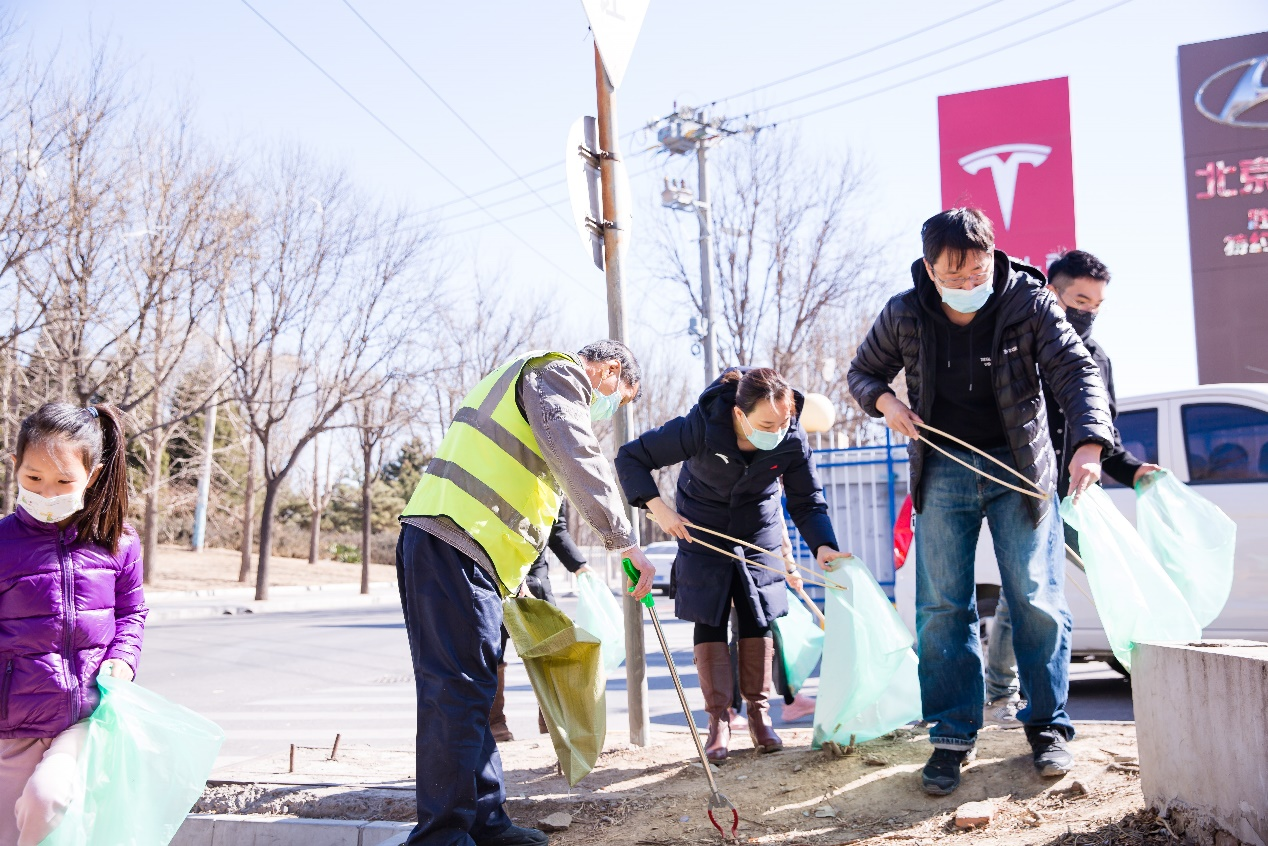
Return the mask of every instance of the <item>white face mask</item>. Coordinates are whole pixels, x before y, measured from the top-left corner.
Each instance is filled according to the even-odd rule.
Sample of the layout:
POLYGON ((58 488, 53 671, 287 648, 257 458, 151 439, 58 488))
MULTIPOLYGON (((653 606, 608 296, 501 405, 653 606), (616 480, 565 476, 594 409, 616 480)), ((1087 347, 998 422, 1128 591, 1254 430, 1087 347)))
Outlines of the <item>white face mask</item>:
POLYGON ((46 523, 58 523, 74 515, 84 507, 84 491, 66 494, 50 498, 32 492, 19 485, 17 503, 31 516, 37 520, 46 523))

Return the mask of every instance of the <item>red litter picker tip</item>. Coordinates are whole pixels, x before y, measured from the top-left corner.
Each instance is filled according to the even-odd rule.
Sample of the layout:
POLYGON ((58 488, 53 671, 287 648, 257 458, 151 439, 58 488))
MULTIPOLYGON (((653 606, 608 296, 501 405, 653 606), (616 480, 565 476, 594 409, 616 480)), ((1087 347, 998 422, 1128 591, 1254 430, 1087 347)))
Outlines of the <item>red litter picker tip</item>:
MULTIPOLYGON (((653 597, 649 594, 640 601, 648 610, 665 658, 687 722, 691 729, 691 735, 697 749, 710 790, 710 797, 708 805, 708 818, 721 835, 724 841, 738 841, 739 813, 735 806, 718 790, 704 749, 666 640, 656 614, 653 597), (718 818, 726 819, 728 810, 730 815, 729 832, 718 818)), ((639 573, 629 558, 624 558, 622 564, 627 577, 635 584, 639 579, 639 573)), ((634 589, 632 584, 629 593, 634 589)))

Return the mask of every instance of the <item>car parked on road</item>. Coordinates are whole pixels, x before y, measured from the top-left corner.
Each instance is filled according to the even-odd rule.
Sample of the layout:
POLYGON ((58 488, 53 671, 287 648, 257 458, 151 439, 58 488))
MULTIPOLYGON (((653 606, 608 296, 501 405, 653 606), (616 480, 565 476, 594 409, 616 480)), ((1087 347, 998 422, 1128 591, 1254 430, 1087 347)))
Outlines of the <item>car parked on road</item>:
POLYGON ((643 551, 647 557, 656 568, 652 589, 672 598, 672 566, 678 551, 678 544, 674 541, 653 542, 646 546, 643 551))
MULTIPOLYGON (((1119 400, 1117 424, 1126 448, 1141 460, 1162 465, 1226 513, 1237 525, 1233 588, 1223 612, 1203 633, 1205 638, 1268 640, 1268 386, 1260 384, 1215 384, 1119 400)), ((1073 654, 1076 660, 1112 660, 1110 648, 1083 574, 1072 563, 1067 569, 1067 597, 1073 616, 1073 654)), ((979 616, 984 619, 992 615, 999 595, 1000 578, 989 533, 984 522, 975 563, 979 616)), ((903 619, 915 631, 915 603, 914 554, 896 571, 895 600, 903 619)), ((1112 501, 1129 520, 1135 521, 1136 501, 1135 492, 1106 478, 1105 485, 1112 501)))

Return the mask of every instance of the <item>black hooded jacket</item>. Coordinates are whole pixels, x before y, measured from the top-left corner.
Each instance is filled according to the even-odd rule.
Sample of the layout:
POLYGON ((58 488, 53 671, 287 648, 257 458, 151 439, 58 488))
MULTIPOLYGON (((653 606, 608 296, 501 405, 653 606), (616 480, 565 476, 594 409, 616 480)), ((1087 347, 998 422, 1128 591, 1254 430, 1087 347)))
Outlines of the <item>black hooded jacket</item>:
MULTIPOLYGON (((1070 477, 1068 463, 1074 448, 1070 442, 1071 430, 1067 427, 1064 415, 1056 398, 1045 383, 1044 394, 1049 420, 1050 431, 1060 471, 1058 493, 1062 498, 1068 493, 1070 477)), ((1133 487, 1135 474, 1144 463, 1125 449, 1119 432, 1115 425, 1113 447, 1106 450, 1102 458, 1103 472, 1127 487, 1133 487)), ((1090 329, 1080 337, 1098 368, 1107 391, 1111 420, 1117 419, 1116 396, 1111 362, 1106 352, 1092 337, 1090 329)))
MULTIPOLYGON (((1112 449, 1114 441, 1107 394, 1100 372, 1053 297, 1044 287, 1043 273, 996 251, 994 325, 989 344, 982 343, 983 354, 990 357, 991 384, 1005 438, 1017 469, 1042 489, 1054 495, 1059 474, 1049 432, 1042 387, 1045 382, 1065 412, 1071 450, 1090 442, 1112 449)), ((936 302, 936 288, 919 259, 912 266, 913 287, 889 299, 859 348, 847 374, 851 395, 870 416, 883 416, 875 405, 882 393, 893 393, 890 384, 904 369, 911 408, 923 419, 931 422, 938 369, 930 302, 936 302)), ((921 482, 923 463, 929 448, 919 441, 908 444, 914 509, 921 511, 921 482)), ((1052 505, 1052 501, 1025 497, 1037 525, 1052 505)))
MULTIPOLYGON (((820 483, 812 465, 809 441, 798 420, 805 399, 795 390, 795 414, 786 438, 773 450, 744 453, 739 448, 733 422, 737 383, 719 378, 703 392, 690 412, 621 446, 615 461, 616 471, 628 502, 639 508, 660 494, 651 471, 683 462, 677 485, 675 508, 687 520, 771 550, 779 550, 783 538, 780 479, 792 519, 812 551, 837 544, 820 483)), ((730 577, 736 562, 681 540, 675 568, 677 614, 679 618, 712 625, 720 624, 730 603, 730 577)), ((783 615, 787 611, 786 592, 781 575, 752 566, 743 568, 759 623, 783 615)), ((700 539, 759 560, 763 565, 779 567, 780 562, 714 537, 702 534, 700 539)))

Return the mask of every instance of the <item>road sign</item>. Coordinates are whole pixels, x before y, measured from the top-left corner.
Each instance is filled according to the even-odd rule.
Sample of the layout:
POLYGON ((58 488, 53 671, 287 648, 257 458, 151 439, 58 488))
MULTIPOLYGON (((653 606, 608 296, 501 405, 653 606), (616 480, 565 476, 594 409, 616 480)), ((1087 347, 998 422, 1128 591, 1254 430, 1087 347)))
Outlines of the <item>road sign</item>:
POLYGON ((605 70, 614 90, 620 87, 649 4, 649 0, 582 0, 605 70))
MULTIPOLYGON (((603 220, 601 210, 601 179, 598 157, 599 153, 595 118, 586 116, 578 119, 570 128, 566 146, 566 172, 572 215, 584 249, 591 257, 596 267, 601 270, 605 269, 603 247, 603 220)), ((622 256, 627 255, 631 238, 632 212, 633 203, 628 173, 623 160, 615 161, 615 187, 618 202, 617 245, 622 256)))
POLYGON ((590 254, 595 265, 600 271, 604 268, 600 187, 600 178, 597 154, 598 143, 595 118, 586 116, 576 120, 568 132, 565 157, 567 182, 573 219, 582 241, 583 250, 590 254))

